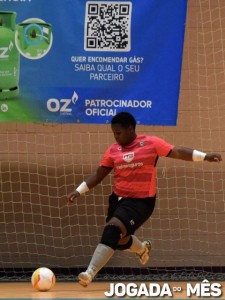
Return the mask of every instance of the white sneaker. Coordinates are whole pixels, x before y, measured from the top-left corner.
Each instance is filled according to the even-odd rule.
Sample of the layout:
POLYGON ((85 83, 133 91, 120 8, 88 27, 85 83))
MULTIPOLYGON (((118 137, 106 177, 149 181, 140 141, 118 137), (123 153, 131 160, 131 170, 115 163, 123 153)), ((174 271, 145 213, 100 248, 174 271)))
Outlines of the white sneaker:
POLYGON ((141 254, 137 254, 139 257, 140 262, 143 266, 144 265, 148 262, 149 258, 149 253, 152 247, 152 244, 150 240, 146 240, 148 241, 145 241, 142 243, 144 246, 145 247, 143 253, 141 254))
POLYGON ((95 276, 91 274, 91 272, 84 271, 86 272, 82 272, 78 275, 79 283, 79 284, 85 287, 87 287, 92 281, 94 277, 95 276))

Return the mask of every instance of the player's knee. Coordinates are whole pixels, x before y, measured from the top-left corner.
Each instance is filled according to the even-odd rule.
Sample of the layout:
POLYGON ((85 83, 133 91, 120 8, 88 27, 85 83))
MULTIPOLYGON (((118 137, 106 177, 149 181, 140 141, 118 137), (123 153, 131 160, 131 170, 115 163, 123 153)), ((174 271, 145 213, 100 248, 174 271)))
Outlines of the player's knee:
POLYGON ((126 250, 130 248, 133 242, 132 237, 131 235, 127 243, 126 243, 122 245, 120 245, 118 244, 116 249, 119 250, 124 251, 122 250, 126 250))
POLYGON ((121 235, 121 229, 117 226, 113 224, 109 224, 105 226, 100 243, 104 244, 110 247, 115 250, 116 250, 119 239, 120 241, 121 235))

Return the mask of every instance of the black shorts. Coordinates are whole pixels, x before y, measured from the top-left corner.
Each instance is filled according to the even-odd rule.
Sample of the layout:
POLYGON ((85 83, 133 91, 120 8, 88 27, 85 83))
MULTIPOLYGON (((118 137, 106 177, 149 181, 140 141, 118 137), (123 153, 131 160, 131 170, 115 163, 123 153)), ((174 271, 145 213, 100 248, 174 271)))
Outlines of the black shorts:
POLYGON ((119 201, 118 196, 113 193, 109 197, 109 204, 107 216, 106 221, 107 222, 113 217, 118 218, 125 226, 127 230, 127 235, 134 234, 135 231, 150 217, 154 210, 155 205, 156 197, 138 198, 123 198, 119 201))

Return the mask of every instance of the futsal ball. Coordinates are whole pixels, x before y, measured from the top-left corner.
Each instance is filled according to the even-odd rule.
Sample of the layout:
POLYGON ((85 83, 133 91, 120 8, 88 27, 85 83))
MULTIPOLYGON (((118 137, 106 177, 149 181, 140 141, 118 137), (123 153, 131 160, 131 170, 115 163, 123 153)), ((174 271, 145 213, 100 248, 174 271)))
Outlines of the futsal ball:
POLYGON ((49 269, 45 267, 43 267, 36 269, 33 273, 31 279, 32 286, 37 290, 40 291, 47 291, 53 288, 55 284, 56 281, 54 273, 49 269))

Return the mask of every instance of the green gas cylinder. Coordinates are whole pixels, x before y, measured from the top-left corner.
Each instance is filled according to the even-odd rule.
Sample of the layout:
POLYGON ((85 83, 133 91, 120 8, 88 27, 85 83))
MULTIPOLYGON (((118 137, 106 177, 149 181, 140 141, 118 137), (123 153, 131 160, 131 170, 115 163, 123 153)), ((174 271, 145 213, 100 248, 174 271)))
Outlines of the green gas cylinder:
POLYGON ((19 85, 18 87, 19 79, 19 71, 20 55, 15 43, 16 18, 16 13, 9 11, 0 11, 0 99, 5 99, 12 98, 16 97, 19 93, 19 85))

